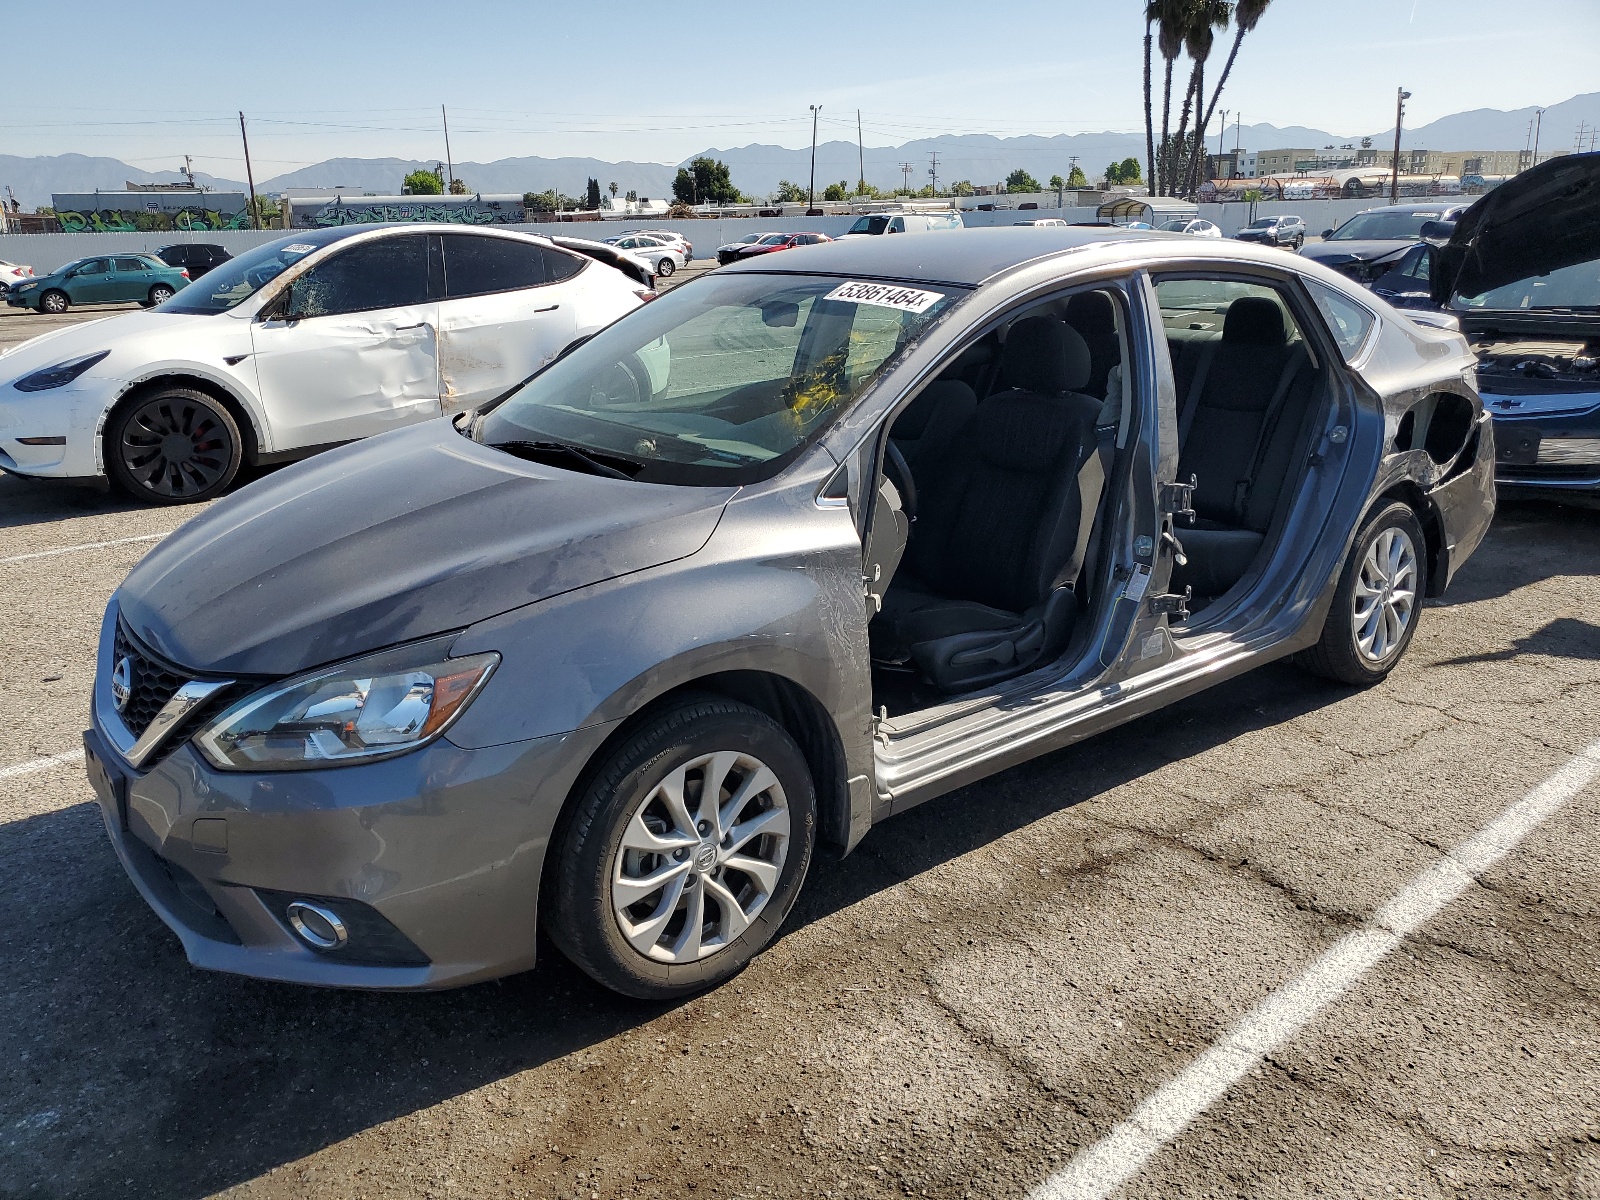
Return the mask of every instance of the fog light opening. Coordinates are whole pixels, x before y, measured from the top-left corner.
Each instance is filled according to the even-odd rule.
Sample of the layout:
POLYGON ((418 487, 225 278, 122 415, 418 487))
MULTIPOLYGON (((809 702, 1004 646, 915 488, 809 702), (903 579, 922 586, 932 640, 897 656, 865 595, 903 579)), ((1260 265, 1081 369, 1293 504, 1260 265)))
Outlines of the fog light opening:
POLYGON ((302 900, 294 900, 287 905, 286 912, 290 925, 298 936, 308 944, 317 949, 327 951, 341 949, 348 941, 348 930, 342 919, 331 909, 302 900))

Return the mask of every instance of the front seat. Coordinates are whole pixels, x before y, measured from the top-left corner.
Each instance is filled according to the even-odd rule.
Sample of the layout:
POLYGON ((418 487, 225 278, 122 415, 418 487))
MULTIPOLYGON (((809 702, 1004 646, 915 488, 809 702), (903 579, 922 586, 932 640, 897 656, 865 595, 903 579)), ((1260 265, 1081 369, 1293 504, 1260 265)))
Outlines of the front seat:
POLYGON ((972 387, 959 380, 940 379, 929 385, 897 417, 890 431, 890 437, 908 464, 914 466, 921 459, 937 458, 954 441, 976 410, 978 403, 972 387))
POLYGON ((1102 403, 1078 391, 1090 376, 1090 355, 1082 337, 1055 317, 1034 317, 1013 325, 1002 351, 1000 375, 1011 387, 985 400, 939 456, 919 458, 916 477, 921 506, 907 556, 872 624, 873 653, 878 662, 913 663, 928 681, 946 691, 964 690, 1017 674, 1061 651, 1078 611, 1073 587, 1081 570, 1103 481, 1094 428, 1102 403))

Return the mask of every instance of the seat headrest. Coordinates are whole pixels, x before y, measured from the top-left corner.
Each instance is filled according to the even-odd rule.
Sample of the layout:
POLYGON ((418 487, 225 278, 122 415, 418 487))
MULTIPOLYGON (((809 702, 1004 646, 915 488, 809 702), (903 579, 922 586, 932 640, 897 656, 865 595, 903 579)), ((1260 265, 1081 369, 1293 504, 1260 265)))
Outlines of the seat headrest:
POLYGON ((938 380, 928 386, 895 418, 891 436, 902 439, 920 439, 935 415, 947 405, 953 406, 955 413, 963 421, 977 405, 976 397, 970 385, 958 380, 938 380))
POLYGON ((1082 388, 1091 377, 1091 355, 1082 335, 1055 317, 1038 316, 1024 319, 1014 324, 1009 331, 1001 354, 1001 374, 1012 388, 1050 396, 1061 395, 1082 388))
POLYGON ((1288 339, 1281 306, 1270 298, 1245 296, 1234 300, 1228 307, 1225 318, 1222 341, 1229 344, 1282 345, 1288 339))
POLYGON ((1110 297, 1100 290, 1076 294, 1068 300, 1065 310, 1065 319, 1069 326, 1086 336, 1093 334, 1115 334, 1115 309, 1110 297))

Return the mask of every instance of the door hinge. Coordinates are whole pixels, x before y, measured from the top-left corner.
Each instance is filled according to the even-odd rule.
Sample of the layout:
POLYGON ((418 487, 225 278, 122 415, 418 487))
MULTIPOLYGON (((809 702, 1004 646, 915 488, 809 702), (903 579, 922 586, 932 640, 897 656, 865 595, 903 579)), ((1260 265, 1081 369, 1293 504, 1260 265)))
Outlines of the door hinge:
POLYGON ((1152 617, 1167 616, 1178 622, 1186 621, 1190 614, 1188 604, 1192 596, 1192 586, 1186 586, 1182 593, 1166 593, 1149 597, 1149 613, 1152 617))
POLYGON ((1164 483, 1160 485, 1159 502, 1161 511, 1176 516, 1182 516, 1192 520, 1195 515, 1193 507, 1193 495, 1197 485, 1197 478, 1192 472, 1187 482, 1164 483))

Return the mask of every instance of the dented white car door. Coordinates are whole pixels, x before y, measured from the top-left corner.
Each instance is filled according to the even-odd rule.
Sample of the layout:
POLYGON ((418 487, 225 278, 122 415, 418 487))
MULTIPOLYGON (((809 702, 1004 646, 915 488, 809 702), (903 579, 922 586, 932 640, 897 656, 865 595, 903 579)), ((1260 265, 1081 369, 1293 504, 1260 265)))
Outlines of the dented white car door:
POLYGON ((440 413, 438 357, 439 301, 429 299, 427 234, 408 233, 354 245, 320 262, 290 285, 284 303, 265 319, 252 324, 252 339, 260 396, 270 414, 276 450, 346 441, 436 416, 440 413))
POLYGON ((445 413, 484 403, 524 380, 553 358, 576 336, 582 288, 573 277, 586 265, 581 259, 525 239, 466 232, 442 234, 446 295, 440 306, 439 331, 440 398, 445 413))

